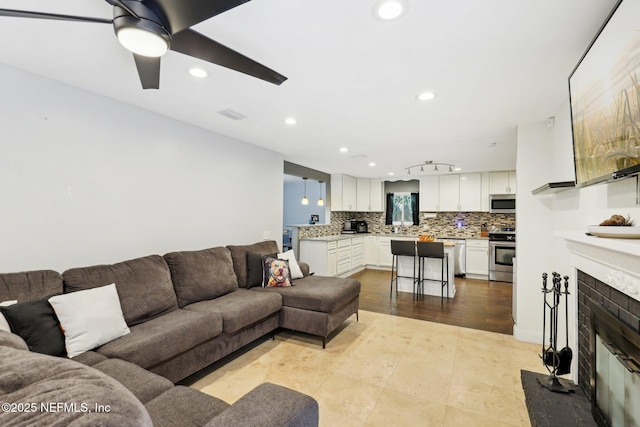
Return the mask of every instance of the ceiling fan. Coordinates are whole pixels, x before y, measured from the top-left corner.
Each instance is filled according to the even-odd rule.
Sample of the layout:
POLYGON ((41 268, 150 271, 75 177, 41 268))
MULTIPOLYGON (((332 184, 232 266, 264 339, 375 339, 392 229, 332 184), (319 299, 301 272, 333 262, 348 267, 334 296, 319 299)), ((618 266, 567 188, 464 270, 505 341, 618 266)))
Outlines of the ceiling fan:
POLYGON ((125 48, 132 52, 143 89, 159 89, 160 57, 170 50, 222 66, 277 85, 283 83, 287 78, 273 70, 189 28, 190 27, 251 0, 104 0, 113 6, 113 20, 106 19, 7 9, 0 9, 0 16, 112 24, 119 41, 125 48))

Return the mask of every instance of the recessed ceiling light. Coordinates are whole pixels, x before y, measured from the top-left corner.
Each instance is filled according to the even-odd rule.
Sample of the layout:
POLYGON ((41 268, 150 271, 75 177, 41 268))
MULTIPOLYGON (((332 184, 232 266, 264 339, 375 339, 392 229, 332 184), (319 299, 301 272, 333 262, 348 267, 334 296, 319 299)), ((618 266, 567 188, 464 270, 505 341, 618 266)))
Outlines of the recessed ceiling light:
POLYGON ((343 147, 339 149, 339 151, 344 153, 347 152, 348 152, 348 148, 347 147, 343 147))
POLYGON ((285 124, 292 126, 296 124, 297 124, 297 120, 295 118, 291 117, 284 119, 285 124))
POLYGON ((390 176, 393 176, 394 174, 394 172, 388 172, 389 177, 390 176))
POLYGON ((199 67, 192 67, 188 69, 188 73, 192 76, 198 78, 204 78, 208 76, 208 75, 207 71, 199 67))
POLYGON ((371 162, 370 161, 369 166, 372 167, 376 166, 376 163, 375 162, 371 162))
POLYGON ((436 94, 434 92, 426 91, 417 95, 417 99, 420 101, 426 101, 434 99, 436 96, 436 94))
POLYGON ((405 14, 408 6, 405 0, 379 0, 374 4, 373 11, 373 15, 378 19, 385 21, 391 21, 399 18, 405 14))
POLYGON ((460 171, 463 169, 459 167, 457 167, 453 169, 455 170, 453 171, 460 171))

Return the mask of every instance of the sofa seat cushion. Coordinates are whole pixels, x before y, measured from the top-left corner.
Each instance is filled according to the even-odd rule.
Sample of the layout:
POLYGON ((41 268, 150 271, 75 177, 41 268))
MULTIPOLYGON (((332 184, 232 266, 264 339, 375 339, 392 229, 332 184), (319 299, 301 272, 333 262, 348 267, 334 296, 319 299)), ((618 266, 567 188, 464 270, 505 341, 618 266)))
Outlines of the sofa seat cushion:
POLYGON ((169 253, 163 256, 169 267, 179 306, 183 307, 189 304, 222 296, 237 289, 238 285, 230 252, 224 246, 196 251, 186 251, 169 253))
POLYGON ((360 282, 354 279, 316 276, 309 276, 302 279, 295 280, 295 286, 289 287, 267 288, 252 288, 250 292, 267 293, 279 293, 282 297, 282 302, 283 306, 326 313, 330 313, 342 307, 360 294, 360 282))
POLYGON ((131 333, 108 343, 96 349, 97 352, 111 358, 119 358, 138 365, 144 368, 150 368, 189 350, 202 343, 214 338, 222 333, 222 316, 217 313, 205 313, 178 309, 169 313, 138 325, 131 327, 131 333))
POLYGON ((263 319, 280 310, 282 306, 282 299, 279 294, 259 293, 250 291, 246 289, 240 289, 215 299, 191 304, 185 307, 186 310, 197 312, 216 313, 221 314, 223 321, 223 331, 230 334, 234 333, 263 319))
POLYGON ((248 245, 230 245, 226 248, 230 250, 233 263, 233 267, 237 277, 238 285, 241 288, 247 288, 247 273, 248 269, 247 264, 247 252, 250 252, 263 255, 271 254, 280 252, 278 245, 275 241, 272 240, 268 241, 264 241, 248 245))
POLYGON ((69 269, 63 273, 65 292, 71 292, 99 287, 115 283, 126 323, 131 326, 141 323, 177 309, 178 307, 169 269, 163 258, 157 254, 145 257, 134 259, 110 265, 101 265, 69 269))
POLYGON ((108 359, 92 366, 98 370, 117 380, 122 384, 138 398, 144 404, 150 401, 175 386, 171 381, 161 376, 148 371, 138 366, 120 359, 108 359))
MULTIPOLYGON (((229 404, 221 400, 191 388, 184 386, 175 386, 151 401, 145 404, 146 407, 152 419, 154 427, 201 427, 229 407, 229 404)), ((237 425, 244 425, 242 418, 237 418, 228 426, 237 425)))
POLYGON ((70 426, 135 427, 152 426, 152 421, 145 407, 126 387, 106 374, 72 360, 4 347, 0 347, 0 400, 4 403, 35 404, 37 409, 32 412, 22 411, 12 412, 0 411, 0 425, 5 426, 23 425, 27 426, 70 426), (97 405, 104 407, 109 406, 109 412, 95 411, 97 405), (40 409, 41 403, 52 409, 46 412, 40 409), (66 409, 57 403, 70 405, 66 409), (83 407, 92 411, 82 411, 83 407))
POLYGON ((108 360, 108 357, 105 356, 94 351, 87 351, 76 356, 71 359, 88 366, 93 366, 103 361, 108 360))

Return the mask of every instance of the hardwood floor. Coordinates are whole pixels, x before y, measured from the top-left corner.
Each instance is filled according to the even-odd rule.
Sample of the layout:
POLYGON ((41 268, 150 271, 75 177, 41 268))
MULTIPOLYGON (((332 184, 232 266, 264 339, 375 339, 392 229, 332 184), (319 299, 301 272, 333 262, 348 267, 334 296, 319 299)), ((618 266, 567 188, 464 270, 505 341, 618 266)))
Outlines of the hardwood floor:
POLYGON ((411 293, 400 292, 396 295, 394 287, 393 297, 389 298, 390 286, 390 270, 368 270, 362 271, 351 276, 361 282, 360 309, 375 312, 447 324, 512 335, 513 331, 512 308, 512 283, 494 282, 485 280, 467 279, 455 277, 456 294, 453 299, 445 300, 442 306, 440 296, 429 296, 425 295, 423 300, 414 300, 411 293))

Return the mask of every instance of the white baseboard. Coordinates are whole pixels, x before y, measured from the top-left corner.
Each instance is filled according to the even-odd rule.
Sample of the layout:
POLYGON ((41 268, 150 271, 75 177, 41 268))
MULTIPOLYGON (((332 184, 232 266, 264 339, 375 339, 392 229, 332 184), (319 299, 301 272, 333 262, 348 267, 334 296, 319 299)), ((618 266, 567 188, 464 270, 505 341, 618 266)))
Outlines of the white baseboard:
POLYGON ((533 343, 538 344, 542 344, 542 334, 538 331, 530 331, 518 329, 517 325, 514 325, 513 331, 513 335, 516 340, 520 341, 533 343))

